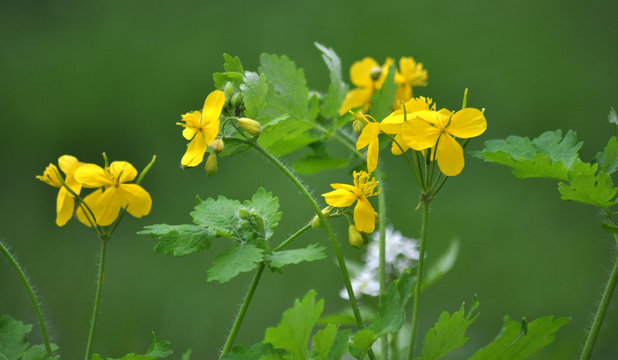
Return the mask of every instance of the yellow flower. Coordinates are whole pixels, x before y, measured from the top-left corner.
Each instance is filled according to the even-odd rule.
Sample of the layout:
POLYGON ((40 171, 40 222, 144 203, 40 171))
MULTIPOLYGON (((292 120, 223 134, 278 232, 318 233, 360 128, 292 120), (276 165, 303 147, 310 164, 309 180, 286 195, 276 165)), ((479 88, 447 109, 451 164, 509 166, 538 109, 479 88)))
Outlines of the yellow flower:
POLYGON ((356 114, 357 118, 356 122, 361 122, 365 124, 359 137, 356 144, 357 151, 368 146, 367 157, 367 164, 368 172, 371 173, 376 169, 379 155, 379 135, 381 131, 381 125, 377 122, 371 116, 365 115, 360 112, 356 114))
POLYGON ((350 206, 356 201, 357 203, 354 210, 354 221, 357 229, 366 233, 370 233, 374 231, 375 227, 375 219, 374 210, 367 197, 377 195, 380 191, 374 191, 378 184, 376 180, 370 177, 370 174, 364 171, 356 172, 353 173, 354 179, 354 185, 331 183, 331 187, 336 190, 321 195, 325 198, 326 203, 334 207, 346 207, 350 206))
POLYGON ((403 57, 399 59, 399 69, 395 75, 395 82, 398 86, 395 95, 395 101, 393 107, 395 110, 400 108, 401 104, 407 101, 413 97, 412 87, 426 86, 428 77, 427 72, 423 67, 422 63, 416 63, 412 57, 403 57))
POLYGON ((401 127, 404 122, 404 118, 412 119, 414 113, 423 110, 435 110, 436 105, 431 98, 418 97, 409 100, 401 105, 398 110, 395 111, 381 121, 381 127, 383 132, 393 135, 395 135, 395 142, 392 143, 391 152, 395 155, 400 155, 409 149, 409 148, 403 139, 401 133, 401 127))
POLYGON ((459 174, 464 166, 463 148, 453 137, 469 138, 481 135, 487 128, 486 120, 482 112, 473 108, 465 108, 453 114, 444 108, 439 111, 420 111, 413 113, 415 117, 405 122, 401 128, 401 134, 408 146, 415 150, 421 150, 433 148, 432 160, 437 160, 440 169, 446 176, 454 176, 459 174))
MULTIPOLYGON (((56 223, 59 227, 65 225, 72 216, 74 211, 74 198, 65 187, 63 187, 58 176, 59 173, 57 167, 53 164, 49 164, 46 168, 42 176, 37 176, 37 179, 43 181, 52 186, 59 188, 59 191, 57 196, 56 213, 57 211, 56 223)), ((81 163, 75 157, 68 155, 63 155, 58 160, 59 167, 64 172, 66 177, 64 180, 65 184, 76 194, 80 193, 82 185, 74 177, 76 170, 80 167, 81 163)))
POLYGON ((181 116, 184 123, 176 123, 184 127, 182 134, 184 138, 191 141, 181 161, 182 167, 195 167, 201 163, 207 148, 215 139, 218 134, 220 122, 219 118, 225 101, 224 91, 216 90, 209 94, 205 101, 202 112, 196 111, 190 112, 181 116))
POLYGON ((375 91, 381 88, 384 81, 388 73, 388 69, 392 64, 392 58, 387 58, 382 68, 372 57, 367 57, 354 63, 350 69, 350 76, 351 82, 358 87, 351 90, 347 93, 340 109, 339 114, 341 116, 354 108, 362 107, 362 111, 366 111, 369 107, 369 103, 375 91))
MULTIPOLYGON (((148 214, 153 204, 149 193, 137 184, 126 184, 137 176, 137 171, 130 163, 123 161, 115 161, 104 169, 95 164, 85 164, 80 167, 75 174, 75 178, 82 183, 84 187, 99 188, 85 197, 84 201, 94 213, 96 225, 107 226, 114 222, 122 208, 126 208, 131 215, 138 218, 148 214)), ((79 220, 90 227, 88 219, 81 209, 78 209, 77 214, 79 220)))

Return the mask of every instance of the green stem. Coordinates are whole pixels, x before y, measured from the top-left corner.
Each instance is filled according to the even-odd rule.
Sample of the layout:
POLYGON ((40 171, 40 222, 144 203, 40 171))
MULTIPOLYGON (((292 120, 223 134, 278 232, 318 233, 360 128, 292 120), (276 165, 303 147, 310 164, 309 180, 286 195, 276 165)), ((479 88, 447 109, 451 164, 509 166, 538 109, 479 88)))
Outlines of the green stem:
POLYGON ((399 347, 398 345, 399 341, 398 336, 399 338, 399 333, 395 334, 391 337, 391 345, 390 343, 391 349, 391 360, 399 360, 399 347))
MULTIPOLYGON (((380 295, 380 302, 382 298, 382 294, 386 292, 387 287, 385 275, 386 274, 385 265, 386 240, 385 237, 386 213, 386 204, 384 191, 380 191, 378 195, 379 231, 379 273, 380 295)), ((382 339, 381 343, 382 349, 382 355, 385 360, 389 360, 388 343, 388 333, 382 339)), ((376 179, 380 184, 382 182, 381 172, 379 168, 375 172, 376 179)))
POLYGON ((252 299, 261 277, 263 272, 265 268, 265 263, 261 262, 249 289, 246 295, 242 305, 228 337, 221 353, 221 357, 222 356, 228 353, 231 349, 234 343, 235 338, 239 330, 252 299))
MULTIPOLYGON (((249 145, 280 169, 297 188, 312 208, 319 219, 324 226, 324 228, 327 233, 336 256, 343 278, 344 282, 350 301, 355 318, 359 329, 364 329, 364 324, 362 318, 351 284, 349 273, 337 240, 326 218, 317 204, 309 192, 296 176, 276 157, 260 146, 256 142, 234 137, 227 137, 223 140, 234 141, 238 141, 249 145)), ((372 359, 376 359, 371 350, 368 355, 372 359)))
POLYGON ((106 248, 108 239, 102 238, 101 244, 101 248, 99 262, 99 268, 95 298, 92 315, 88 339, 87 343, 85 356, 85 360, 90 360, 92 353, 92 349, 99 307, 101 295, 102 287, 104 280, 104 271, 106 248))
POLYGON ((414 296, 411 331, 409 347, 408 360, 412 360, 414 349, 414 345, 416 337, 416 332, 418 317, 419 302, 421 290, 422 282, 423 269, 425 249, 427 234, 427 226, 429 210, 429 202, 426 200, 423 201, 423 215, 421 235, 421 243, 419 253, 419 260, 417 266, 417 270, 415 283, 414 296))
MULTIPOLYGON (((592 325, 587 335, 584 347, 579 360, 585 360, 589 359, 596 341, 604 318, 610 303, 611 298, 618 282, 618 253, 611 273, 605 288, 592 325)), ((618 246, 618 235, 614 233, 614 237, 618 246)))
POLYGON ((27 291, 31 301, 34 307, 41 331, 45 346, 47 358, 52 356, 52 351, 48 336, 47 330, 38 301, 34 292, 33 288, 24 272, 19 264, 15 258, 10 252, 3 242, 0 240, 0 248, 7 258, 18 274, 27 291))
POLYGON ((307 230, 311 228, 311 224, 307 224, 289 237, 279 245, 272 251, 276 252, 279 251, 285 247, 292 241, 303 233, 307 230))

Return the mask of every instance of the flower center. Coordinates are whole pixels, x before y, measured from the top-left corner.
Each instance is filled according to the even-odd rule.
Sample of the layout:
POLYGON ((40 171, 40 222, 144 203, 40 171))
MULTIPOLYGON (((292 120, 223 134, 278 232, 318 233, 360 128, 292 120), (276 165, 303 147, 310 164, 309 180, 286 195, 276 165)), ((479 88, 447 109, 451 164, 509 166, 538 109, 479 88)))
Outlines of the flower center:
POLYGON ((356 189, 356 195, 359 199, 363 197, 368 197, 376 195, 380 193, 380 189, 376 192, 375 190, 378 184, 378 182, 368 173, 364 171, 356 172, 356 170, 353 174, 354 178, 354 185, 356 189))

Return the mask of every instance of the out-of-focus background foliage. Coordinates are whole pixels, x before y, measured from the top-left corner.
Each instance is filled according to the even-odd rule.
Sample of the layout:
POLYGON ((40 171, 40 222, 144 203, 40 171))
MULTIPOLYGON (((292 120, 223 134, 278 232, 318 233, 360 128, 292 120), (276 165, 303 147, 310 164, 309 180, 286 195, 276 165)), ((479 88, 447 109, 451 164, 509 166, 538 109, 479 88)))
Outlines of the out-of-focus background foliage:
MULTIPOLYGON (((153 239, 135 233, 148 223, 186 223, 196 195, 246 199, 261 185, 279 195, 284 216, 276 238, 280 240, 310 219, 312 211, 282 175, 252 152, 221 160, 219 174, 208 179, 201 167, 184 172, 178 165, 186 144, 176 123, 184 112, 200 108, 206 95, 213 90, 212 72, 222 71, 222 52, 241 57, 246 70, 257 70, 260 52, 286 54, 305 70, 310 88, 325 90, 330 79, 313 41, 335 48, 342 59, 347 77, 349 65, 362 57, 413 56, 429 70, 429 87, 416 89, 416 94, 433 97, 442 107, 458 108, 464 88, 470 88, 469 105, 486 109, 489 129, 467 149, 482 149, 482 141, 512 134, 533 137, 551 129, 575 129, 584 143, 582 159, 591 159, 617 130, 606 122, 609 108, 618 106, 618 3, 614 1, 427 1, 423 2, 327 1, 78 1, 4 1, 0 7, 0 159, 2 170, 0 193, 0 236, 10 245, 37 286, 54 341, 60 345, 64 359, 83 357, 95 284, 98 242, 89 230, 74 220, 61 229, 54 224, 56 191, 34 177, 62 154, 73 154, 83 161, 100 163, 103 150, 114 160, 127 160, 142 168, 157 153, 157 163, 143 184, 155 200, 151 214, 142 220, 126 217, 109 246, 102 306, 94 351, 114 358, 131 351, 145 351, 153 329, 161 339, 170 339, 177 355, 191 347, 195 359, 214 359, 224 341, 252 275, 246 274, 227 284, 206 283, 205 270, 213 258, 212 252, 177 258, 152 253, 153 239)), ((461 238, 461 254, 453 271, 423 295, 420 333, 424 334, 444 309, 452 311, 479 294, 481 316, 470 330, 470 340, 458 357, 489 342, 499 331, 503 316, 535 318, 544 315, 571 316, 572 323, 560 331, 556 342, 537 359, 570 359, 577 353, 613 257, 612 239, 599 226, 600 217, 594 207, 560 201, 555 181, 514 179, 506 168, 480 162, 467 155, 464 172, 452 180, 432 204, 429 232, 428 259, 444 250, 453 237, 461 238)), ((249 345, 262 339, 265 327, 276 325, 283 310, 313 287, 326 301, 326 312, 341 310, 346 303, 337 296, 342 282, 331 253, 331 259, 289 267, 283 274, 266 273, 237 341, 249 345)), ((420 235, 420 214, 413 211, 419 194, 402 159, 386 154, 382 159, 387 175, 388 222, 411 237, 420 235)), ((21 284, 4 258, 0 262, 0 312, 33 324, 37 322, 21 284)), ((597 359, 614 358, 618 352, 618 302, 615 297, 594 353, 597 359)), ((350 181, 346 169, 304 177, 316 195, 329 190, 328 183, 350 181)), ((346 246, 346 225, 340 220, 334 224, 349 258, 360 258, 361 252, 346 246)), ((327 245, 323 231, 311 231, 299 241, 317 240, 327 245)), ((33 342, 41 340, 35 327, 33 342)))

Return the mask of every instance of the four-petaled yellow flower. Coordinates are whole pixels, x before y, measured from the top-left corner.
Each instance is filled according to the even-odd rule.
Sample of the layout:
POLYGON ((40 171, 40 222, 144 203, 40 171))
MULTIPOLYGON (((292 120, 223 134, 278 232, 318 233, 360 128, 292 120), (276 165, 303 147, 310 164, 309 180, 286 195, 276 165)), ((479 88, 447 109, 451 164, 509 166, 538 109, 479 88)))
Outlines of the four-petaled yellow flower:
POLYGON ((395 95, 395 99, 393 109, 397 110, 405 102, 411 99, 413 95, 412 87, 426 86, 428 77, 427 72, 423 67, 422 63, 416 63, 412 57, 403 57, 399 59, 399 68, 395 75, 395 82, 398 86, 395 95))
MULTIPOLYGON (((56 213, 57 211, 56 223, 59 227, 65 225, 72 216, 74 211, 74 198, 62 184, 58 176, 59 173, 57 167, 53 164, 49 164, 44 171, 43 176, 37 176, 37 179, 43 181, 52 186, 60 188, 57 196, 56 213)), ((59 167, 65 174, 64 183, 78 196, 82 186, 80 182, 75 179, 75 173, 81 164, 75 157, 68 155, 63 155, 58 160, 59 167)))
POLYGON ((409 100, 401 105, 399 109, 391 113, 391 114, 381 121, 381 127, 382 131, 388 134, 395 135, 394 142, 392 143, 391 152, 395 155, 400 155, 409 149, 401 134, 401 126, 403 125, 405 118, 410 119, 414 117, 414 113, 424 110, 435 110, 436 105, 431 98, 418 97, 409 100))
MULTIPOLYGON (((84 201, 92 211, 95 217, 94 222, 102 227, 112 224, 119 214, 121 208, 126 208, 131 215, 138 218, 148 214, 152 205, 150 194, 139 185, 125 183, 133 180, 137 175, 137 171, 130 163, 123 161, 115 161, 104 169, 95 164, 85 164, 79 167, 75 175, 76 180, 82 183, 83 187, 99 188, 85 197, 84 201)), ((77 212, 78 219, 83 223, 90 226, 90 214, 85 214, 80 207, 77 212)))
POLYGON ((219 117, 225 102, 225 96, 223 91, 215 90, 208 95, 205 101, 202 112, 196 111, 190 112, 181 116, 184 123, 176 123, 184 127, 182 134, 184 138, 191 141, 181 161, 182 167, 195 167, 201 163, 207 148, 217 137, 219 130, 220 122, 219 117))
POLYGON ((401 128, 402 137, 409 147, 415 150, 434 149, 431 155, 431 160, 437 160, 440 169, 446 176, 454 176, 459 174, 464 166, 463 148, 453 137, 464 138, 469 138, 481 135, 487 128, 486 120, 482 112, 474 108, 465 108, 453 114, 444 108, 439 111, 419 111, 414 113, 414 117, 405 122, 401 128))
POLYGON ((376 169, 379 155, 379 135, 381 131, 381 124, 377 122, 370 116, 358 112, 356 115, 357 117, 357 122, 361 122, 365 124, 359 137, 356 144, 357 151, 368 146, 367 155, 367 164, 368 172, 371 173, 376 169))
POLYGON ((360 231, 367 233, 373 232, 375 228, 375 217, 374 210, 367 198, 378 194, 381 190, 375 191, 378 184, 376 180, 371 178, 370 174, 364 171, 356 172, 353 173, 354 179, 354 185, 331 183, 331 187, 336 190, 321 195, 325 198, 326 203, 334 207, 346 207, 350 206, 356 201, 357 203, 354 209, 354 220, 356 228, 360 231))
POLYGON ((375 91, 381 88, 384 81, 388 73, 388 69, 392 64, 392 58, 387 58, 384 65, 381 68, 378 63, 371 57, 367 57, 354 63, 350 69, 350 76, 351 82, 358 87, 350 90, 347 94, 340 108, 339 115, 343 115, 352 109, 362 107, 361 111, 365 111, 369 108, 369 103, 375 91))

